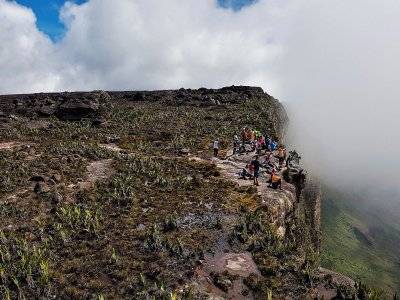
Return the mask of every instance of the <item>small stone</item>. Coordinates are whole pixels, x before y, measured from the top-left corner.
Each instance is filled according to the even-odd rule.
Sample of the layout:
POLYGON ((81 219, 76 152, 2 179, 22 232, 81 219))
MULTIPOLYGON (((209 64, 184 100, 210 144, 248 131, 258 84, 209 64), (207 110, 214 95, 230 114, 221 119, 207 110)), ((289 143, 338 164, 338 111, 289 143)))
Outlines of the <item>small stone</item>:
POLYGON ((57 184, 56 183, 53 179, 49 179, 48 182, 48 184, 53 185, 53 186, 57 184))
POLYGON ((30 181, 39 182, 43 182, 45 181, 45 177, 41 175, 35 175, 31 177, 30 180, 30 181))
POLYGON ((34 234, 31 232, 25 232, 24 236, 26 240, 30 241, 34 241, 36 238, 35 234, 34 234))
POLYGON ((281 226, 276 230, 276 234, 280 237, 284 237, 285 235, 285 228, 281 226))
POLYGON ((46 193, 50 192, 50 188, 47 183, 43 182, 37 182, 36 186, 35 184, 34 192, 37 193, 46 193))
POLYGON ((186 148, 184 148, 180 150, 179 153, 179 154, 184 155, 189 155, 190 153, 190 149, 186 148))
POLYGON ((52 195, 51 199, 53 204, 59 204, 63 199, 63 198, 58 192, 54 192, 52 195))
POLYGON ((50 178, 53 179, 56 183, 61 182, 62 178, 60 174, 52 174, 54 175, 50 178))
POLYGON ((9 232, 13 230, 13 226, 11 225, 9 225, 5 227, 1 230, 4 232, 9 232))
POLYGON ((136 228, 137 231, 144 231, 146 228, 147 227, 143 224, 139 224, 136 228))

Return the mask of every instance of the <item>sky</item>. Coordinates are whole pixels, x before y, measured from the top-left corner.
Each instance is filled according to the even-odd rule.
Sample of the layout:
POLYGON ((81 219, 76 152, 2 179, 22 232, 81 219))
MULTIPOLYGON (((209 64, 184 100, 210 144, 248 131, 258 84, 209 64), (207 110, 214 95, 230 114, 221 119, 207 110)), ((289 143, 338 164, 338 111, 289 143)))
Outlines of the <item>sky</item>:
MULTIPOLYGON (((16 0, 17 3, 29 8, 33 11, 37 19, 36 24, 38 29, 50 37, 53 41, 57 41, 61 39, 64 34, 66 29, 63 23, 59 19, 59 11, 66 1, 62 0, 45 0, 47 1, 39 0, 16 0)), ((75 0, 74 3, 81 4, 87 1, 83 0, 75 0)))
POLYGON ((400 126, 400 94, 398 81, 400 66, 400 0, 325 0, 261 0, 255 1, 201 0, 91 0, 83 2, 46 1, 20 0, 16 2, 0 0, 0 39, 7 42, 0 43, 0 94, 31 92, 90 90, 127 90, 220 87, 234 85, 261 86, 265 91, 281 100, 289 112, 290 122, 290 146, 299 150, 308 169, 330 183, 342 186, 346 184, 375 190, 384 189, 400 193, 398 181, 400 137, 397 131, 400 126))
MULTIPOLYGON (((36 25, 40 31, 48 35, 50 39, 54 42, 60 41, 64 35, 66 31, 65 24, 60 20, 59 15, 60 11, 63 6, 67 1, 63 0, 49 0, 45 1, 31 0, 16 0, 17 3, 29 8, 33 11, 36 17, 36 25)), ((235 11, 240 11, 244 7, 253 4, 257 0, 218 0, 218 4, 222 7, 228 9, 232 9, 235 11)), ((86 0, 73 0, 72 2, 78 4, 82 4, 88 1, 86 0)))

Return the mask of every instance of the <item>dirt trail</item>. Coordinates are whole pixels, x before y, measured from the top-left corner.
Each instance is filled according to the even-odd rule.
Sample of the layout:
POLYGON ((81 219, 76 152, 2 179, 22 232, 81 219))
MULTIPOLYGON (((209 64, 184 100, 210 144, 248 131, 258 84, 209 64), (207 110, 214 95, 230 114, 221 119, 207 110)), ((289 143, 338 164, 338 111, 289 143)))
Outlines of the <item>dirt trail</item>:
POLYGON ((34 144, 29 142, 23 142, 11 141, 9 142, 0 142, 0 150, 10 150, 16 147, 23 146, 30 146, 34 144))

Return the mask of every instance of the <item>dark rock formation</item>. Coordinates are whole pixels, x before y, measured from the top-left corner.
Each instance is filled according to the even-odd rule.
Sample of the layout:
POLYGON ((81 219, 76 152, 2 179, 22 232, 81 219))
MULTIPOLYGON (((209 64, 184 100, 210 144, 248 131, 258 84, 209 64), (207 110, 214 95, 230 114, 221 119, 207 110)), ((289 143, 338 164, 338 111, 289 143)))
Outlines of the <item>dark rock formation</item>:
POLYGON ((0 115, 1 120, 12 118, 13 114, 17 115, 32 116, 36 114, 40 116, 48 117, 53 115, 65 120, 79 120, 83 118, 91 118, 99 114, 111 99, 110 95, 103 91, 92 91, 94 92, 52 93, 44 93, 24 95, 6 95, 0 97, 0 108, 2 112, 0 115))

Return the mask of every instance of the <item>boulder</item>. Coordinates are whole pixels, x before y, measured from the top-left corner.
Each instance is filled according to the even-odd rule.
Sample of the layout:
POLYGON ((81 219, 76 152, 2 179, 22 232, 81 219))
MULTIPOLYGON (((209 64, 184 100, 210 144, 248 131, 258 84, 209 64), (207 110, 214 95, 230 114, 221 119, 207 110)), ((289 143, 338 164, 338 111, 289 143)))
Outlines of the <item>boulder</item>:
POLYGON ((245 144, 244 147, 245 152, 252 152, 253 150, 252 146, 249 144, 245 144))
POLYGON ((98 111, 100 106, 98 101, 96 100, 82 99, 76 98, 74 99, 69 99, 58 107, 57 116, 65 120, 77 121, 90 116, 92 114, 98 111))
POLYGON ((96 116, 100 109, 102 105, 107 103, 111 100, 111 96, 107 93, 103 91, 94 91, 87 93, 79 94, 75 94, 67 96, 63 102, 59 105, 57 110, 55 114, 60 118, 65 120, 78 121, 84 118, 88 118, 96 116))
POLYGON ((56 106, 52 105, 48 106, 44 106, 42 107, 38 110, 38 114, 41 116, 46 117, 56 114, 55 113, 57 109, 56 106))

